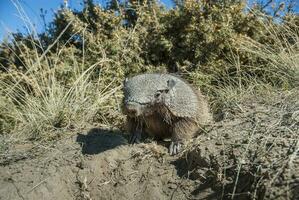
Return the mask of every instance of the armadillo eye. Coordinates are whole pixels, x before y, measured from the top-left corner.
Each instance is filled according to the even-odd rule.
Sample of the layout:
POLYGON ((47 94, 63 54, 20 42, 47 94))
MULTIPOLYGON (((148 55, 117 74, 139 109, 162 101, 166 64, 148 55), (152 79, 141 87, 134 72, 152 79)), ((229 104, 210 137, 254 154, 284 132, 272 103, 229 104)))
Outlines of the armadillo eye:
POLYGON ((155 95, 154 94, 155 98, 156 98, 160 97, 161 93, 161 91, 157 91, 155 95))

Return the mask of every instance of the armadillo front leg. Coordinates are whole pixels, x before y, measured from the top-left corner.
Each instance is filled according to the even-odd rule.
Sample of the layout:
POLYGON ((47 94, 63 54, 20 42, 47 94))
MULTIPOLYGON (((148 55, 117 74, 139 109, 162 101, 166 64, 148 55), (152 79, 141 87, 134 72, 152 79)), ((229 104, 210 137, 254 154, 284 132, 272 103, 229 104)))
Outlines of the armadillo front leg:
POLYGON ((127 127, 126 127, 128 132, 131 134, 129 141, 130 144, 139 143, 140 143, 142 134, 142 126, 141 121, 140 123, 137 119, 128 117, 127 120, 127 127))
POLYGON ((196 132, 198 128, 196 123, 194 121, 183 118, 181 119, 180 119, 174 124, 172 132, 171 143, 169 147, 169 151, 170 155, 174 155, 179 153, 182 149, 182 145, 184 141, 193 137, 196 132))
POLYGON ((138 143, 136 144, 140 143, 141 139, 141 131, 139 130, 137 130, 131 133, 131 138, 130 136, 129 143, 132 144, 138 143))

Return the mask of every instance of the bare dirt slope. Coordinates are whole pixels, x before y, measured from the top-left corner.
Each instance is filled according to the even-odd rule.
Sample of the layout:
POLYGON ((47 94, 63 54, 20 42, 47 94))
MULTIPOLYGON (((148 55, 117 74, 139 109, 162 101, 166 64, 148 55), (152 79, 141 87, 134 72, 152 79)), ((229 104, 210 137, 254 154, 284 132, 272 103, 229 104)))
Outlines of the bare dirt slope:
POLYGON ((126 136, 118 132, 99 129, 93 129, 86 132, 67 137, 51 145, 43 146, 38 143, 19 143, 7 148, 0 158, 0 199, 26 200, 37 199, 140 199, 281 199, 299 199, 299 144, 298 140, 299 126, 299 107, 297 95, 278 95, 275 100, 266 102, 256 98, 244 100, 243 104, 238 104, 232 112, 225 112, 223 120, 216 122, 197 138, 189 142, 185 147, 185 151, 176 156, 169 156, 167 152, 168 141, 162 143, 148 142, 132 146, 128 145, 126 136))

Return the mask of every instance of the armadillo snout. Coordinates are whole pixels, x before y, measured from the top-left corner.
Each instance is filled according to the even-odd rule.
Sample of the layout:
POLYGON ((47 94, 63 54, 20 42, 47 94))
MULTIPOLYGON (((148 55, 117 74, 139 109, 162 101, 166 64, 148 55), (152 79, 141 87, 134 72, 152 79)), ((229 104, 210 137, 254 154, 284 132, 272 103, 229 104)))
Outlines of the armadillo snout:
POLYGON ((126 112, 129 116, 133 116, 136 117, 140 115, 140 107, 139 109, 140 105, 139 104, 131 102, 127 102, 125 105, 125 108, 126 112))
POLYGON ((137 112, 137 110, 133 108, 127 108, 127 113, 132 116, 136 116, 137 112))

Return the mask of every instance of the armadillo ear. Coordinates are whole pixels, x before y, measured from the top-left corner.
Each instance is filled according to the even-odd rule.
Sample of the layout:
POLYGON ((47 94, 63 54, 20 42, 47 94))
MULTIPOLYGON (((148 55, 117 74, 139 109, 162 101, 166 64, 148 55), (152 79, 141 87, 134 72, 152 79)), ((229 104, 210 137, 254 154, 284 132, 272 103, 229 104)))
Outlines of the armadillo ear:
POLYGON ((171 79, 170 78, 167 82, 168 90, 171 90, 176 84, 175 80, 171 79))

